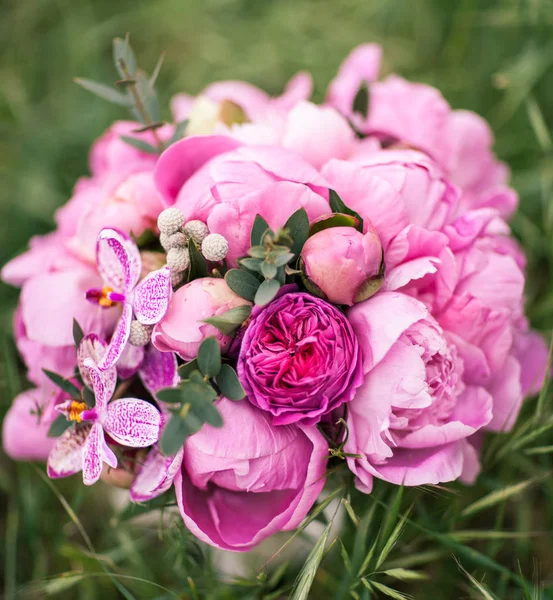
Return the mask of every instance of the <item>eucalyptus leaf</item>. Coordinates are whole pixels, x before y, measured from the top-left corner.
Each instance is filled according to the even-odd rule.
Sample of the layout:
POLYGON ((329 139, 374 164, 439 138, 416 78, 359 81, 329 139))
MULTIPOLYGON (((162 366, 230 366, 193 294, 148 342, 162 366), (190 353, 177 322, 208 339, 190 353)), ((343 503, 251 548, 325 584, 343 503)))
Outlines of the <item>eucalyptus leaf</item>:
POLYGON ((150 87, 154 87, 160 72, 166 55, 167 54, 164 50, 161 54, 149 80, 149 83, 150 87))
POLYGON ((76 319, 73 319, 73 325, 72 330, 74 342, 77 347, 79 346, 81 342, 84 337, 84 333, 80 325, 76 319))
POLYGON ((223 364, 219 373, 217 376, 216 381, 222 395, 230 400, 237 401, 242 400, 246 395, 245 391, 241 383, 235 370, 229 364, 223 364))
POLYGON ((260 260, 256 258, 244 258, 239 260, 240 266, 254 272, 261 272, 261 264, 262 264, 260 260))
POLYGON ((279 290, 281 286, 280 282, 275 279, 267 279, 260 285, 255 295, 254 301, 256 305, 260 306, 264 306, 274 299, 279 290))
POLYGON ((154 154, 159 155, 159 149, 152 145, 137 138, 132 137, 128 136, 121 136, 120 140, 122 140, 128 144, 139 150, 150 154, 154 154))
POLYGON ((257 245, 258 246, 253 246, 248 250, 248 254, 255 259, 262 260, 266 259, 267 252, 265 248, 261 246, 257 245))
POLYGON ((76 386, 66 379, 60 375, 45 369, 42 370, 48 378, 60 388, 64 391, 68 393, 72 398, 78 398, 82 395, 80 391, 76 386))
POLYGON ((286 253, 278 255, 274 260, 274 263, 276 267, 280 267, 285 265, 287 264, 294 258, 295 254, 293 253, 286 253))
POLYGON ((47 434, 48 437, 58 437, 68 429, 74 423, 67 419, 64 415, 60 414, 51 424, 47 434))
POLYGON ((263 217, 258 214, 255 218, 252 228, 250 238, 251 246, 255 246, 262 245, 265 232, 268 230, 270 231, 270 227, 263 217))
POLYGON ((339 213, 343 214, 350 215, 358 219, 359 223, 357 229, 362 232, 363 230, 363 220, 359 214, 345 205, 345 204, 335 190, 329 188, 329 201, 330 207, 334 213, 339 213))
POLYGON ((170 145, 183 138, 189 121, 186 119, 176 124, 175 130, 169 144, 170 145))
POLYGON ((248 305, 244 305, 233 308, 221 315, 215 316, 204 320, 203 322, 210 324, 215 327, 224 334, 232 337, 249 316, 251 313, 251 307, 248 305))
POLYGON ((155 122, 160 121, 160 107, 158 98, 155 89, 150 86, 148 76, 141 70, 137 70, 135 74, 136 84, 136 91, 150 119, 155 122))
POLYGON ((118 38, 113 38, 113 58, 114 64, 122 78, 126 78, 127 74, 134 77, 136 70, 136 57, 130 45, 130 37, 128 32, 124 39, 118 38), (127 69, 125 70, 122 65, 122 61, 127 69))
POLYGON ((267 279, 273 279, 277 274, 277 266, 273 263, 266 260, 261 263, 261 272, 263 276, 267 279))
POLYGON ((305 209, 304 208, 300 208, 288 219, 283 228, 287 230, 290 236, 293 240, 291 251, 295 256, 299 256, 309 234, 309 218, 305 209))
POLYGON ((258 278, 252 274, 242 269, 230 269, 225 275, 225 280, 230 289, 235 292, 239 296, 250 301, 254 300, 257 291, 261 284, 258 278))
POLYGON ((111 87, 89 79, 83 78, 74 78, 74 82, 83 88, 97 96, 112 103, 127 107, 132 107, 132 101, 129 96, 121 93, 111 87))
POLYGON ((193 360, 186 363, 182 365, 178 368, 178 372, 179 376, 183 379, 187 379, 192 371, 199 370, 197 359, 193 359, 193 360))
POLYGON ((177 414, 173 414, 164 427, 159 443, 162 453, 167 456, 174 456, 184 444, 187 437, 197 432, 201 427, 202 423, 196 419, 188 417, 184 419, 177 414))
POLYGON ((199 348, 197 359, 199 369, 202 374, 207 377, 210 378, 216 377, 221 368, 221 355, 219 343, 216 338, 211 336, 204 339, 199 348))

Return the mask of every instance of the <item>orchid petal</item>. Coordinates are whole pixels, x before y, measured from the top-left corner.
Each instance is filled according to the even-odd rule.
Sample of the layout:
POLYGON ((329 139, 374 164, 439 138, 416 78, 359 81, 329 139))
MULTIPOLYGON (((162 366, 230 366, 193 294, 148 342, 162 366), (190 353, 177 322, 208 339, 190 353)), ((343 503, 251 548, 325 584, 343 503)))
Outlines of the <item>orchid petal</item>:
POLYGON ((153 405, 143 400, 132 398, 123 398, 112 402, 108 405, 106 417, 103 423, 105 430, 116 442, 129 447, 146 447, 158 442, 161 422, 161 414, 153 405))
POLYGON ((88 372, 88 376, 91 382, 96 401, 95 410, 99 417, 105 411, 107 404, 113 392, 108 386, 110 384, 104 380, 104 373, 100 371, 97 366, 91 358, 86 358, 83 363, 84 369, 88 372))
POLYGON ((132 317, 132 307, 129 303, 123 305, 123 310, 109 344, 107 351, 98 366, 101 371, 105 371, 114 366, 121 356, 128 341, 130 333, 132 317))
POLYGON ((171 278, 171 270, 167 267, 149 273, 136 287, 133 296, 133 307, 135 315, 138 321, 145 325, 152 325, 158 323, 163 317, 167 311, 172 291, 171 278))
MULTIPOLYGON (((107 342, 93 333, 84 337, 80 343, 77 350, 77 362, 80 373, 84 383, 89 389, 93 389, 93 385, 88 370, 84 365, 86 359, 91 359, 97 365, 105 355, 108 347, 107 342)), ((117 374, 115 367, 111 367, 103 372, 103 379, 104 385, 107 391, 106 394, 109 398, 112 396, 116 386, 117 374)))
POLYGON ((178 375, 178 366, 175 354, 172 352, 160 352, 151 344, 146 347, 144 361, 139 373, 142 382, 150 394, 155 398, 158 390, 169 387, 176 387, 181 378, 178 375))
POLYGON ((176 455, 168 457, 163 455, 156 445, 149 453, 145 460, 143 465, 138 472, 130 488, 130 497, 133 502, 145 502, 160 495, 170 488, 174 478, 181 467, 183 455, 183 448, 179 449, 176 455))
POLYGON ((82 460, 83 478, 84 484, 88 486, 94 484, 100 477, 102 470, 102 451, 105 445, 104 434, 102 427, 99 423, 95 423, 92 427, 82 450, 82 460))
POLYGON ((118 292, 128 293, 133 289, 139 278, 141 267, 141 258, 136 244, 126 235, 116 229, 104 228, 98 236, 96 246, 96 260, 98 269, 104 282, 118 292))
POLYGON ((56 441, 48 456, 47 469, 48 476, 53 479, 70 476, 78 472, 82 469, 83 461, 83 447, 91 428, 89 424, 66 430, 56 441))
POLYGON ((135 346, 129 343, 125 347, 117 363, 116 367, 117 373, 121 379, 129 379, 137 373, 143 363, 144 359, 145 350, 143 346, 135 346))

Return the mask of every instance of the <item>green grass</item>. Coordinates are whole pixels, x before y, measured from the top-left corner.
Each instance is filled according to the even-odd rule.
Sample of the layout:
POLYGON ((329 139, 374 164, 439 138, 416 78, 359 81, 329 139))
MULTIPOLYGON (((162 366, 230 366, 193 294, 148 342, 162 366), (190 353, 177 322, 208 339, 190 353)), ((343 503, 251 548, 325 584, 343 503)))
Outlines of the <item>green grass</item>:
MULTIPOLYGON (((522 204, 512 228, 528 253, 528 314, 533 324, 548 335, 553 327, 553 73, 553 2, 542 0, 214 0, 82 0, 5 0, 0 10, 0 265, 25 248, 29 236, 51 230, 53 211, 69 198, 75 179, 87 171, 87 151, 94 138, 123 113, 72 84, 73 75, 112 81, 111 38, 129 31, 144 67, 152 69, 162 49, 168 52, 158 85, 166 102, 177 91, 197 92, 210 81, 226 78, 243 78, 277 94, 289 76, 301 69, 309 69, 315 77, 315 97, 320 100, 339 63, 351 48, 362 41, 379 41, 385 49, 385 69, 438 86, 454 108, 473 109, 488 118, 496 135, 498 155, 510 164, 522 204)), ((348 492, 350 511, 340 531, 329 530, 326 554, 320 546, 305 567, 295 590, 313 579, 312 598, 402 598, 401 593, 438 600, 454 598, 553 598, 553 419, 548 391, 540 420, 535 420, 536 401, 529 401, 514 433, 488 440, 484 470, 476 486, 407 490, 399 497, 396 489, 379 482, 372 497, 348 492), (321 559, 317 573, 309 572, 321 559)), ((270 562, 267 574, 255 570, 264 560, 251 558, 246 578, 232 583, 205 549, 198 546, 172 514, 162 524, 158 514, 146 523, 132 519, 106 502, 104 484, 86 490, 76 479, 49 484, 33 465, 15 464, 0 453, 0 574, 5 598, 103 598, 286 598, 303 563, 289 558, 289 567, 279 573, 280 557, 270 562)), ((18 291, 0 285, 0 417, 23 382, 9 329, 18 291)), ((338 486, 340 470, 330 482, 338 486)))

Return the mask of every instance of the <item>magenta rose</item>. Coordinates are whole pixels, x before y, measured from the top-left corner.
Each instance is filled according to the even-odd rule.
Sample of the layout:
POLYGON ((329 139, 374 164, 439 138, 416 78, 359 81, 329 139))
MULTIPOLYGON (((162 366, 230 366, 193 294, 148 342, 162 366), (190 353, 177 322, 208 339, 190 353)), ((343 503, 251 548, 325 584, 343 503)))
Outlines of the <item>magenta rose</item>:
POLYGON ((482 386, 463 384, 463 361, 436 321, 432 318, 424 304, 404 294, 385 291, 349 310, 348 316, 357 335, 363 354, 364 382, 349 405, 347 419, 349 434, 344 450, 361 457, 348 457, 348 464, 357 477, 357 487, 368 494, 371 490, 374 476, 399 485, 437 484, 461 478, 468 482, 473 480, 479 469, 477 453, 467 439, 492 420, 493 398, 482 386))
POLYGON ((315 285, 329 302, 336 304, 345 304, 350 306, 368 297, 370 282, 381 282, 380 272, 383 255, 380 239, 370 224, 364 235, 352 227, 335 227, 323 230, 310 237, 303 247, 301 255, 303 271, 308 281, 315 285))
POLYGON ((213 336, 217 338, 223 352, 227 349, 232 339, 211 325, 203 321, 208 318, 221 315, 230 310, 239 306, 252 304, 237 295, 229 288, 224 279, 210 278, 201 278, 193 281, 177 290, 173 295, 166 314, 163 318, 154 328, 152 335, 152 342, 157 349, 163 352, 173 351, 186 360, 191 360, 197 356, 198 349, 201 343, 206 337, 213 336))
POLYGON ((238 373, 250 401, 260 409, 270 412, 275 426, 297 422, 312 425, 320 421, 322 417, 342 404, 351 400, 362 381, 361 362, 357 339, 350 324, 342 312, 330 304, 309 294, 289 290, 263 309, 254 308, 251 322, 244 335, 238 361, 238 373))
POLYGON ((269 415, 257 409, 245 400, 238 403, 223 399, 216 403, 225 423, 221 429, 205 425, 185 442, 182 468, 174 479, 178 504, 185 524, 192 533, 205 542, 219 548, 236 551, 247 551, 272 534, 295 529, 309 511, 323 488, 328 446, 322 435, 316 428, 293 425, 278 427, 271 426, 269 415))

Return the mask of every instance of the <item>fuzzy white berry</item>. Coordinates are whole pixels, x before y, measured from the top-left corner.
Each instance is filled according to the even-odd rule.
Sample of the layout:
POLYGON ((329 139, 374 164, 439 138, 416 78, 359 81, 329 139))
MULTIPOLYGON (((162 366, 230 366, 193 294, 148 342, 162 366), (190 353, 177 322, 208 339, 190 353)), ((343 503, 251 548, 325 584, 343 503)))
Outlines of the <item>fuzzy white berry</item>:
POLYGON ((208 227, 204 222, 197 220, 193 220, 186 223, 184 227, 184 233, 198 243, 202 243, 203 241, 209 233, 208 227))
POLYGON ((172 207, 161 212, 158 218, 157 224, 161 234, 171 235, 179 231, 184 224, 184 215, 178 208, 172 207))
POLYGON ((229 248, 227 239, 219 234, 214 233, 209 235, 202 241, 201 251, 203 255, 208 261, 215 262, 221 261, 226 257, 229 248))
POLYGON ((187 237, 184 233, 180 232, 175 233, 170 235, 161 233, 160 238, 160 242, 163 248, 168 251, 173 248, 181 248, 185 246, 187 242, 187 237))
POLYGON ((171 270, 173 272, 182 272, 186 270, 190 264, 190 258, 188 248, 184 247, 180 248, 172 248, 168 251, 167 256, 167 265, 171 270))
POLYGON ((144 325, 136 320, 131 321, 131 326, 129 339, 129 343, 134 346, 145 346, 150 342, 153 326, 144 325))

